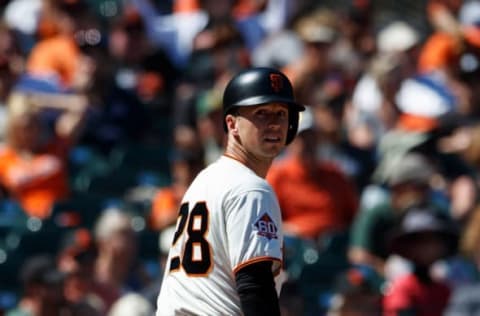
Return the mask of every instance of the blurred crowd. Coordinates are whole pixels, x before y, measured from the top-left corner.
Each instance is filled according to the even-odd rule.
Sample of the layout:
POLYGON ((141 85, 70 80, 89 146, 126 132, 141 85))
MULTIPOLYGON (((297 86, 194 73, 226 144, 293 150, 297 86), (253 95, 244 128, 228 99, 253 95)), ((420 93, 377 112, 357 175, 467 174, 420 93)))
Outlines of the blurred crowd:
POLYGON ((226 82, 238 71, 250 66, 269 66, 282 70, 292 81, 297 100, 308 107, 301 117, 297 137, 274 162, 267 178, 278 196, 284 223, 286 280, 280 298, 282 315, 375 316, 479 315, 480 303, 480 1, 474 0, 336 0, 0 0, 0 315, 44 316, 61 315, 151 316, 154 312, 166 255, 172 239, 180 200, 198 171, 222 155, 225 138, 222 121, 222 95, 226 82))

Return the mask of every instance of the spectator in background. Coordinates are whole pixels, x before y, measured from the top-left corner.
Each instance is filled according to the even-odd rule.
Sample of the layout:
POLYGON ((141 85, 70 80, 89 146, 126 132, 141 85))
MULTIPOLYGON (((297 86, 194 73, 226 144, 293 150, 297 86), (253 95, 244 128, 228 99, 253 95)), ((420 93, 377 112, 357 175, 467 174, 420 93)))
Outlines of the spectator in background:
POLYGON ((114 302, 124 294, 130 291, 140 291, 150 280, 145 279, 144 272, 136 260, 138 251, 138 241, 132 226, 132 218, 127 212, 116 208, 107 208, 98 219, 94 228, 94 239, 98 250, 98 254, 95 262, 94 271, 94 279, 96 280, 98 289, 97 293, 102 299, 105 304, 104 312, 108 311, 114 302))
POLYGON ((463 114, 473 113, 478 114, 478 109, 474 106, 480 98, 478 91, 478 75, 480 71, 479 63, 480 57, 480 42, 478 21, 480 21, 480 3, 476 1, 429 1, 429 17, 437 29, 423 42, 417 63, 418 72, 422 74, 436 73, 446 78, 446 82, 457 99, 458 111, 463 114))
POLYGON ((107 148, 113 145, 140 140, 148 140, 151 136, 155 142, 159 139, 165 142, 168 138, 163 134, 155 135, 151 133, 153 125, 159 116, 171 114, 171 92, 175 82, 176 70, 172 66, 170 61, 165 55, 163 51, 153 47, 146 37, 144 21, 132 5, 125 5, 121 14, 112 20, 107 31, 108 42, 106 46, 106 51, 108 67, 106 71, 109 84, 105 87, 106 91, 99 103, 99 110, 94 121, 99 128, 92 128, 91 134, 93 139, 107 148))
POLYGON ((446 71, 449 75, 458 75, 459 59, 464 52, 469 50, 468 46, 475 44, 475 38, 474 34, 475 20, 478 14, 476 1, 438 0, 430 0, 427 4, 427 18, 433 29, 432 34, 425 40, 420 57, 418 65, 420 73, 436 70, 446 71))
POLYGON ((97 254, 97 250, 94 244, 93 239, 89 231, 83 228, 79 228, 72 231, 66 232, 61 243, 60 249, 57 255, 57 265, 58 269, 64 276, 63 286, 65 299, 71 304, 81 311, 82 315, 100 316, 105 307, 100 297, 95 293, 96 289, 94 275, 94 265, 97 254))
POLYGON ((351 137, 345 131, 346 115, 346 111, 349 96, 342 78, 337 76, 331 76, 314 86, 308 102, 311 106, 317 132, 316 135, 318 142, 316 150, 316 154, 318 159, 332 164, 338 167, 356 186, 357 192, 361 192, 368 183, 375 166, 375 145, 373 140, 361 144, 358 142, 353 142, 351 137))
POLYGON ((408 209, 390 232, 388 244, 392 252, 401 256, 409 261, 412 266, 411 272, 392 280, 385 293, 383 301, 384 316, 414 315, 419 316, 442 315, 448 303, 451 290, 448 284, 444 280, 434 279, 431 269, 434 263, 453 255, 457 250, 458 231, 456 226, 448 215, 441 215, 434 210, 427 207, 414 207, 408 209))
POLYGON ((22 286, 23 292, 16 307, 6 312, 6 316, 35 316, 68 315, 74 315, 74 309, 68 304, 63 295, 62 287, 63 285, 63 274, 55 268, 55 260, 47 255, 37 255, 27 259, 23 264, 20 271, 20 281, 22 286))
POLYGON ((197 2, 206 15, 207 20, 204 26, 196 32, 192 40, 190 55, 183 69, 185 75, 183 79, 192 83, 201 91, 204 89, 210 89, 219 79, 226 75, 230 76, 237 71, 250 65, 250 56, 246 46, 245 40, 239 30, 232 15, 232 11, 234 2, 227 0, 214 1, 212 0, 203 0, 197 2))
POLYGON ((300 238, 314 240, 330 232, 347 232, 357 210, 358 202, 356 188, 339 169, 327 163, 318 161, 315 150, 317 146, 316 127, 312 116, 311 109, 307 109, 301 116, 297 137, 288 148, 285 156, 280 159, 275 160, 267 176, 267 180, 272 186, 278 198, 282 214, 283 226, 286 234, 300 238))
POLYGON ((297 13, 298 5, 294 1, 284 0, 263 0, 259 1, 244 0, 234 1, 233 14, 236 24, 242 34, 250 53, 270 35, 275 33, 287 27, 293 16, 297 13))
MULTIPOLYGON (((249 51, 253 50, 268 34, 278 31, 284 27, 297 10, 297 6, 294 2, 286 0, 263 1, 239 1, 223 0, 219 1, 205 0, 176 0, 171 2, 171 11, 162 13, 155 1, 143 0, 133 0, 134 4, 139 11, 146 23, 148 37, 153 44, 164 49, 176 66, 182 69, 186 69, 194 51, 198 48, 196 38, 198 34, 223 20, 231 20, 232 24, 240 33, 249 51)), ((209 42, 213 39, 207 34, 201 38, 203 43, 209 42)))
POLYGON ((294 24, 293 29, 299 36, 304 44, 303 54, 298 58, 294 60, 283 68, 284 73, 288 76, 292 83, 300 101, 307 104, 305 100, 312 90, 312 85, 320 81, 333 72, 331 63, 329 57, 332 48, 338 35, 338 28, 336 16, 334 11, 324 8, 319 8, 301 16, 294 24))
POLYGON ((256 66, 263 66, 274 67, 280 69, 282 69, 303 56, 304 48, 304 43, 297 32, 289 28, 278 31, 268 36, 263 40, 251 54, 252 64, 256 66))
POLYGON ((13 199, 17 200, 28 215, 43 218, 48 217, 54 203, 69 196, 67 161, 69 150, 75 143, 82 131, 87 105, 83 96, 77 95, 61 95, 45 93, 33 93, 15 92, 10 95, 8 106, 8 126, 6 139, 0 152, 0 181, 2 185, 13 199), (41 112, 51 108, 59 110, 61 114, 57 120, 52 135, 50 130, 41 119, 41 112))
POLYGON ((338 28, 338 36, 333 44, 328 57, 330 63, 337 73, 338 71, 345 84, 346 91, 350 93, 359 77, 364 70, 366 65, 376 50, 375 44, 374 21, 374 5, 372 1, 352 1, 343 7, 335 10, 338 28))
POLYGON ((78 38, 84 38, 81 48, 83 54, 91 59, 96 67, 87 88, 92 104, 89 114, 86 133, 82 139, 83 143, 108 154, 114 147, 140 141, 144 142, 161 141, 168 142, 168 132, 164 132, 169 126, 164 120, 158 119, 169 114, 171 110, 170 93, 175 82, 176 70, 172 68, 170 62, 161 51, 153 48, 146 38, 143 21, 137 12, 130 5, 125 5, 120 14, 111 19, 105 32, 100 34, 100 43, 88 45, 88 40, 97 29, 91 28, 79 32, 78 38), (154 129, 163 122, 163 126, 160 131, 154 129))
POLYGON ((371 57, 365 65, 363 72, 356 82, 352 90, 351 98, 347 105, 344 125, 349 142, 356 148, 376 150, 378 143, 383 135, 394 127, 398 119, 399 113, 395 100, 395 96, 403 80, 416 73, 417 56, 420 45, 420 35, 418 31, 406 22, 395 20, 380 28, 376 36, 376 43, 377 53, 371 57))
POLYGON ((465 105, 462 109, 462 113, 470 114, 472 116, 478 117, 480 112, 477 106, 474 106, 480 101, 480 95, 478 79, 480 72, 479 62, 480 60, 480 36, 479 38, 480 4, 478 1, 463 1, 459 10, 458 19, 461 29, 464 34, 465 50, 464 54, 460 57, 460 71, 459 75, 461 82, 465 84, 467 91, 463 91, 461 85, 459 85, 458 92, 461 96, 463 92, 465 101, 465 105))
POLYGON ((379 157, 379 170, 388 165, 382 163, 392 159, 398 159, 408 151, 414 150, 423 154, 436 166, 441 181, 437 181, 435 188, 439 196, 442 196, 450 204, 449 209, 452 216, 459 220, 468 215, 474 206, 477 198, 477 193, 475 187, 475 176, 471 168, 458 152, 452 152, 444 151, 441 145, 442 140, 465 122, 464 117, 458 110, 459 102, 448 83, 440 76, 432 74, 416 76, 404 79, 395 95, 395 103, 400 112, 394 127, 382 136, 377 145, 379 157))
MULTIPOLYGON (((28 56, 27 60, 26 71, 33 76, 49 80, 56 83, 65 90, 71 90, 79 92, 83 91, 90 80, 94 67, 90 60, 80 51, 79 44, 76 40, 76 32, 90 22, 89 28, 97 22, 92 18, 87 6, 82 0, 74 1, 57 1, 47 0, 42 3, 40 27, 38 31, 41 35, 40 40, 36 42, 28 56)), ((98 36, 93 40, 100 40, 98 36)))
MULTIPOLYGON (((381 202, 362 201, 362 205, 351 227, 350 242, 348 256, 352 264, 369 266, 376 270, 379 274, 386 277, 385 265, 390 252, 383 237, 395 224, 399 217, 404 213, 406 209, 415 205, 434 204, 430 182, 435 172, 430 162, 423 155, 416 153, 409 153, 394 161, 390 161, 384 177, 387 188, 387 193, 381 202)), ((439 211, 448 212, 436 206, 439 211)))
POLYGON ((170 59, 178 68, 183 69, 186 67, 192 51, 193 39, 199 31, 203 29, 208 22, 209 17, 207 12, 202 9, 198 0, 179 0, 171 1, 171 9, 166 12, 160 12, 154 2, 149 0, 136 0, 132 2, 142 17, 145 22, 146 29, 146 33, 150 42, 158 47, 162 47, 167 53, 170 59))

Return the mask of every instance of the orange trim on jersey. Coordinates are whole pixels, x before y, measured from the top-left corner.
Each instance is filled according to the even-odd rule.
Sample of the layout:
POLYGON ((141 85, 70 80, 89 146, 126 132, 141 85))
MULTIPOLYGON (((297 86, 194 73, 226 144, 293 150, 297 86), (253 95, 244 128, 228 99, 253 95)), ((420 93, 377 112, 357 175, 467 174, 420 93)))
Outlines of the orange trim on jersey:
POLYGON ((235 274, 240 270, 245 267, 252 264, 265 261, 275 261, 280 262, 281 266, 282 264, 282 260, 272 257, 265 256, 263 257, 258 257, 254 258, 242 263, 235 267, 234 266, 233 273, 235 274))

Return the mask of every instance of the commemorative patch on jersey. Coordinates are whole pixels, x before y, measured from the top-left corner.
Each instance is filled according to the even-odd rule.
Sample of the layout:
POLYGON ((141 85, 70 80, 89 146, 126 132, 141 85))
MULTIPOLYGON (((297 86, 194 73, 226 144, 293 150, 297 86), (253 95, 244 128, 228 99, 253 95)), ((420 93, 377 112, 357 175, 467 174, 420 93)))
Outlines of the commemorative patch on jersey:
POLYGON ((268 238, 269 240, 278 238, 277 233, 278 229, 274 222, 269 215, 265 212, 255 221, 254 225, 257 231, 257 234, 264 237, 268 238))

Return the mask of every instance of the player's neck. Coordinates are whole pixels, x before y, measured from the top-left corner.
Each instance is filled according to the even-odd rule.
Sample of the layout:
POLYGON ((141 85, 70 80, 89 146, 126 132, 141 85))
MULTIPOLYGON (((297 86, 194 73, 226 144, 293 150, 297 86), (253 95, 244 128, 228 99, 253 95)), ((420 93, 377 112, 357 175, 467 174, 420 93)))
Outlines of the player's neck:
POLYGON ((256 174, 260 177, 265 178, 273 160, 260 159, 240 148, 233 146, 227 146, 226 151, 225 149, 224 155, 228 157, 236 160, 243 164, 250 169, 256 174))

